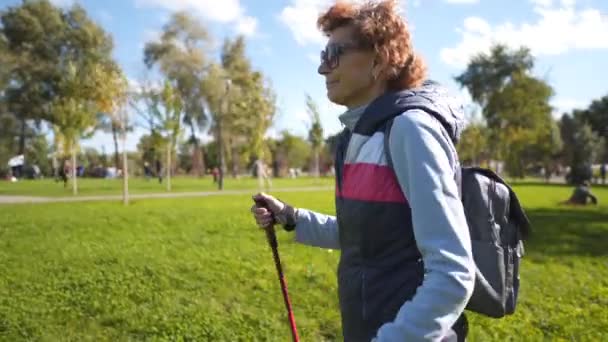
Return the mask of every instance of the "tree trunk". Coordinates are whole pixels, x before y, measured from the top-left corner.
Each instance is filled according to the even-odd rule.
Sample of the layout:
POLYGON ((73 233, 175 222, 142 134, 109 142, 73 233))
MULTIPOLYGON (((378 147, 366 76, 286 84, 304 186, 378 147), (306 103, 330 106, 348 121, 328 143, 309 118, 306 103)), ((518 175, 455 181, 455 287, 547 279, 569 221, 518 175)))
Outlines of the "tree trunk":
POLYGON ((77 195, 78 193, 77 179, 76 166, 77 168, 76 161, 76 152, 75 143, 72 143, 71 153, 72 155, 72 163, 71 167, 73 192, 73 195, 77 195))
POLYGON ((235 180, 237 178, 239 169, 238 164, 238 157, 236 149, 232 142, 231 144, 231 162, 232 176, 235 180))
POLYGON ((119 150, 118 145, 118 140, 117 136, 118 134, 116 124, 112 123, 111 125, 113 138, 114 146, 115 150, 114 155, 115 166, 117 169, 120 168, 119 150))
POLYGON ((220 165, 219 168, 218 190, 223 190, 223 184, 225 165, 224 153, 222 133, 221 124, 221 115, 218 119, 217 128, 218 132, 217 133, 218 145, 219 163, 220 165))
POLYGON ((317 179, 318 178, 320 173, 319 168, 319 149, 317 148, 315 148, 314 155, 314 175, 317 179))
POLYGON ((21 118, 21 125, 19 141, 19 149, 18 153, 19 155, 24 154, 25 150, 25 144, 26 136, 25 138, 26 132, 26 127, 27 127, 25 118, 21 118))
POLYGON ((168 144, 167 151, 167 156, 166 169, 167 187, 167 191, 171 191, 171 153, 172 145, 170 141, 168 144))
POLYGON ((203 169, 204 171, 204 161, 200 152, 200 148, 198 140, 195 135, 195 129, 194 124, 190 121, 191 136, 191 140, 193 145, 192 160, 192 174, 196 174, 199 178, 204 174, 203 169))
POLYGON ((126 142, 126 134, 123 130, 122 134, 123 156, 123 204, 128 206, 129 200, 128 177, 128 163, 127 159, 126 142))

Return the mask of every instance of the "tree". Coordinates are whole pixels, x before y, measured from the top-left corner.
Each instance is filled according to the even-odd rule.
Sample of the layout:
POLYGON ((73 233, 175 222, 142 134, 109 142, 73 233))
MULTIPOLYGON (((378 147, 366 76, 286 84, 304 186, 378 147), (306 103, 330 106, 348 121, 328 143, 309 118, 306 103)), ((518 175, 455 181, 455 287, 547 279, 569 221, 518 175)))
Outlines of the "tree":
POLYGON ((128 83, 126 78, 116 66, 112 65, 113 66, 104 72, 98 72, 97 77, 97 92, 98 98, 96 99, 99 109, 103 112, 102 117, 106 118, 106 125, 109 125, 112 132, 115 146, 115 166, 122 169, 123 187, 123 205, 129 204, 128 179, 128 167, 126 145, 127 132, 131 129, 128 112, 126 107, 128 102, 128 83), (118 160, 117 133, 119 133, 121 139, 123 151, 123 160, 121 166, 118 160))
POLYGON ((285 160, 288 166, 292 168, 304 168, 310 157, 311 151, 310 146, 306 140, 298 136, 291 134, 287 131, 283 131, 281 134, 281 138, 278 142, 278 147, 279 153, 285 160))
POLYGON ((566 177, 569 184, 579 184, 583 181, 590 180, 592 176, 591 165, 596 157, 601 139, 597 134, 593 132, 590 126, 581 119, 578 111, 574 111, 573 115, 564 114, 561 119, 560 124, 560 130, 564 146, 563 157, 570 169, 570 173, 566 177))
POLYGON ((21 153, 25 146, 25 133, 27 120, 38 121, 43 120, 52 121, 56 114, 55 110, 56 100, 65 84, 64 80, 69 74, 67 69, 71 63, 79 67, 85 62, 89 64, 104 63, 111 58, 112 41, 103 30, 88 18, 83 8, 77 5, 65 10, 59 9, 46 0, 24 1, 20 6, 10 7, 0 14, 0 32, 9 53, 12 57, 8 74, 9 80, 5 95, 9 110, 17 116, 21 124, 22 130, 20 136, 19 149, 21 153))
POLYGON ((553 122, 549 100, 553 93, 552 88, 543 81, 528 75, 522 71, 513 74, 510 81, 501 89, 494 93, 486 106, 486 111, 494 113, 494 121, 497 125, 495 129, 498 133, 497 137, 501 144, 496 149, 499 156, 505 159, 507 170, 511 176, 523 177, 527 164, 538 161, 538 155, 553 155, 556 146, 551 144, 555 141, 547 138, 552 133, 546 129, 551 127, 553 122), (535 150, 541 153, 533 155, 535 150))
MULTIPOLYGON (((517 50, 513 51, 504 45, 498 44, 493 46, 488 54, 481 53, 474 56, 463 73, 454 78, 457 82, 468 90, 473 100, 479 104, 482 108, 486 106, 493 94, 503 88, 506 84, 516 72, 527 71, 532 70, 534 66, 534 60, 529 49, 523 47, 517 50)), ((484 111, 484 116, 492 116, 491 112, 484 111)))
POLYGON ((74 63, 70 62, 67 67, 66 74, 58 88, 61 95, 56 97, 52 104, 52 121, 57 128, 56 134, 60 134, 63 139, 64 145, 64 153, 71 155, 71 170, 73 194, 78 194, 76 167, 76 155, 78 147, 78 140, 95 126, 97 109, 96 104, 92 99, 97 96, 91 96, 91 91, 94 91, 96 82, 94 78, 97 73, 92 70, 96 67, 89 64, 82 64, 77 67, 74 63))
POLYGON ((468 125, 463 131, 459 142, 457 145, 458 154, 460 159, 466 164, 479 165, 481 159, 485 156, 487 148, 487 129, 483 123, 475 122, 468 125))
POLYGON ((112 40, 101 28, 88 18, 83 8, 77 5, 65 10, 55 7, 47 0, 25 1, 19 6, 9 8, 1 14, 1 34, 13 61, 8 76, 9 82, 4 94, 10 111, 18 117, 22 126, 19 151, 23 151, 25 144, 25 129, 27 120, 47 120, 56 128, 57 138, 63 140, 64 146, 72 156, 73 192, 77 193, 75 156, 79 139, 85 134, 90 134, 94 126, 98 102, 104 96, 97 90, 100 84, 98 76, 104 73, 111 64, 112 40))
POLYGON ((227 76, 225 71, 220 65, 212 64, 210 68, 208 76, 201 84, 205 90, 207 106, 210 110, 211 115, 213 119, 212 129, 215 140, 217 143, 218 166, 219 170, 218 189, 223 191, 223 182, 225 171, 225 150, 224 148, 226 139, 224 127, 225 118, 230 111, 230 104, 231 92, 234 91, 231 85, 231 81, 227 76))
POLYGON ((58 64, 62 40, 66 33, 67 26, 62 12, 48 1, 26 1, 19 6, 9 7, 4 11, 0 12, 0 41, 4 47, 2 66, 2 77, 5 81, 4 96, 5 108, 18 119, 21 131, 19 135, 18 154, 24 154, 26 140, 27 120, 33 119, 38 121, 50 117, 49 104, 53 97, 53 92, 61 75, 61 71, 54 67, 58 64))
POLYGON ((556 171, 564 145, 560 132, 559 123, 551 118, 549 125, 538 128, 537 139, 536 144, 533 145, 530 150, 530 159, 535 160, 541 163, 545 172, 546 181, 549 181, 552 174, 556 171))
POLYGON ((265 79, 262 73, 253 69, 249 60, 245 55, 246 45, 244 36, 238 36, 235 40, 226 39, 222 48, 221 62, 226 78, 230 80, 231 91, 228 100, 228 110, 225 114, 223 123, 229 147, 225 151, 230 157, 233 176, 237 175, 240 160, 248 160, 251 155, 263 159, 264 151, 268 149, 263 145, 265 133, 272 123, 275 112, 275 96, 269 81, 265 79))
MULTIPOLYGON (((594 100, 587 109, 578 112, 578 115, 582 121, 589 125, 592 131, 597 134, 598 137, 602 137, 605 143, 608 142, 608 95, 607 95, 599 99, 594 100)), ((605 152, 599 156, 600 161, 604 163, 608 161, 608 154, 605 152)), ((608 145, 604 145, 603 150, 608 152, 608 145)))
POLYGON ((141 155, 142 160, 145 162, 152 162, 163 157, 159 152, 164 149, 165 141, 158 131, 155 130, 149 134, 145 134, 141 136, 139 141, 137 145, 137 148, 141 155))
POLYGON ((472 98, 482 109, 482 114, 486 122, 488 129, 489 137, 489 150, 492 155, 497 155, 497 150, 501 143, 498 138, 500 127, 500 123, 497 117, 498 113, 494 112, 488 108, 488 104, 493 96, 503 88, 511 79, 514 73, 523 71, 527 72, 533 69, 534 64, 534 60, 528 48, 523 48, 513 51, 501 44, 493 45, 488 54, 480 53, 474 56, 463 73, 455 77, 455 80, 463 87, 467 89, 472 98))
POLYGON ((560 144, 556 139, 542 140, 553 134, 547 128, 553 125, 549 101, 554 92, 546 82, 531 75, 534 59, 527 48, 511 50, 502 45, 494 45, 489 54, 479 54, 473 58, 463 73, 456 77, 456 81, 468 90, 475 102, 480 105, 487 129, 488 149, 492 157, 504 159, 509 173, 513 176, 523 177, 527 164, 539 161, 535 158, 540 154, 552 154, 560 144))
POLYGON ((309 131, 308 139, 311 144, 312 148, 313 158, 313 168, 312 172, 315 177, 319 177, 319 154, 322 147, 323 141, 323 130, 319 112, 318 107, 312 98, 307 93, 306 100, 307 112, 309 115, 311 121, 311 125, 309 131))
POLYGON ((183 122, 190 127, 190 135, 189 142, 193 147, 192 153, 194 165, 193 170, 201 177, 204 173, 204 159, 201 154, 200 143, 196 132, 202 132, 207 126, 209 119, 205 109, 205 94, 202 85, 208 69, 207 51, 210 49, 211 37, 201 23, 185 12, 176 12, 171 18, 169 23, 165 25, 159 41, 148 42, 145 47, 144 54, 145 64, 150 68, 156 65, 172 84, 181 98, 183 105, 183 122))
POLYGON ((174 150, 181 130, 181 126, 183 109, 183 104, 176 88, 173 87, 169 81, 165 81, 164 85, 162 90, 153 95, 155 104, 152 108, 160 124, 159 129, 164 138, 166 145, 166 161, 167 191, 171 191, 172 156, 174 150))

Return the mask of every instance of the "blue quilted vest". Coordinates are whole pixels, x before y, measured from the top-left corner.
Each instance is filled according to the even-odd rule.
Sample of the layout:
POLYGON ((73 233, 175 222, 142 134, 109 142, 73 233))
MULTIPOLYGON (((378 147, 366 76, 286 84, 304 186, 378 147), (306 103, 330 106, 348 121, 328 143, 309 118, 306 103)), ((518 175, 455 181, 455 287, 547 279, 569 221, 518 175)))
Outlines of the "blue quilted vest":
POLYGON ((384 128, 387 121, 393 118, 395 113, 417 108, 429 111, 443 111, 449 109, 437 107, 432 99, 436 95, 430 87, 417 92, 407 91, 386 94, 376 99, 368 106, 351 133, 347 127, 339 137, 336 152, 336 205, 341 253, 338 269, 338 289, 344 341, 370 341, 383 324, 394 320, 400 307, 413 297, 424 276, 423 262, 414 238, 410 206, 400 187, 395 174, 387 162, 384 151, 384 128))

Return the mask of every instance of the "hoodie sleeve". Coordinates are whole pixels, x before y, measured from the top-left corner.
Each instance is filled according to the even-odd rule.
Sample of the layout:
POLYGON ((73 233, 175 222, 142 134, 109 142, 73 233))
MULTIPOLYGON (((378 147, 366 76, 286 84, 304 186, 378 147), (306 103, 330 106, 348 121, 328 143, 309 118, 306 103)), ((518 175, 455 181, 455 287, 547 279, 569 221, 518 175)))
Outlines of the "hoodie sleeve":
POLYGON ((413 298, 403 304, 393 321, 385 324, 378 330, 376 341, 438 341, 449 334, 451 328, 463 311, 474 287, 475 266, 473 260, 469 232, 462 204, 459 197, 454 171, 458 163, 453 145, 442 129, 441 124, 434 117, 420 110, 412 110, 394 119, 389 140, 389 146, 394 169, 402 190, 411 206, 414 235, 425 266, 425 277, 413 298))
POLYGON ((312 246, 329 249, 340 249, 339 242, 339 232, 336 217, 318 213, 304 209, 297 209, 297 214, 295 233, 295 240, 300 243, 312 246))

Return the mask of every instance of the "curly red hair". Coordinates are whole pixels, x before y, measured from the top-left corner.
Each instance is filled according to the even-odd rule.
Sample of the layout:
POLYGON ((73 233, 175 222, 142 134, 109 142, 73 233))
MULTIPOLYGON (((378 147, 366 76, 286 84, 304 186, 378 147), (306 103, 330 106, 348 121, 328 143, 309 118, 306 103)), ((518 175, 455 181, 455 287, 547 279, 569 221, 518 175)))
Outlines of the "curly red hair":
POLYGON ((391 90, 402 90, 416 87, 422 84, 426 76, 426 66, 423 60, 413 50, 411 36, 406 21, 396 12, 397 4, 395 0, 369 1, 361 5, 339 0, 317 19, 317 25, 322 32, 327 35, 339 27, 350 26, 354 29, 354 37, 361 46, 374 49, 378 55, 388 67, 383 71, 387 79, 387 87, 391 90))

